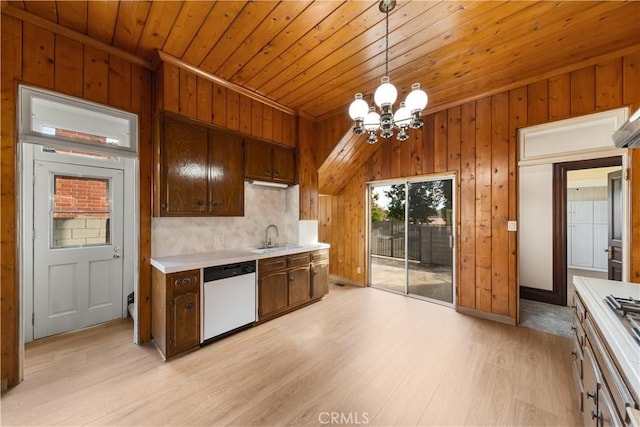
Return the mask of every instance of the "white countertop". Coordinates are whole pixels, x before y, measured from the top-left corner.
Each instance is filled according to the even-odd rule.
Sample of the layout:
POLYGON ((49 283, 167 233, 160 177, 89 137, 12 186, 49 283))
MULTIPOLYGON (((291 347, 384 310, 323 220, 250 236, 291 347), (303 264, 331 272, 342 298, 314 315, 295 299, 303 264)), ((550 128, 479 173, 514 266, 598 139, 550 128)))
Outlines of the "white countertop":
POLYGON ((234 249, 170 256, 151 258, 150 262, 152 266, 165 274, 208 267, 261 259, 293 254, 323 249, 328 249, 331 245, 324 243, 317 243, 313 244, 299 245, 268 249, 263 253, 256 253, 251 251, 257 248, 234 249))
POLYGON ((637 402, 640 398, 640 344, 628 332, 621 323, 617 313, 609 307, 604 298, 609 295, 619 297, 640 299, 640 285, 636 284, 599 279, 574 276, 574 284, 577 291, 585 303, 587 311, 594 321, 599 331, 603 336, 618 365, 622 369, 625 380, 637 402))

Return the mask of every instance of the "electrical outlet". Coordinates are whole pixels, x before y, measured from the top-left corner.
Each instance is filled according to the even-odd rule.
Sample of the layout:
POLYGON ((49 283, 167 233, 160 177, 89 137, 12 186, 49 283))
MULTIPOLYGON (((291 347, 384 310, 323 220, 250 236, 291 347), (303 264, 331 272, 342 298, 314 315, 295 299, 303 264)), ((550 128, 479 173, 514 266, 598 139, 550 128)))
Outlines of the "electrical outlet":
POLYGON ((358 266, 356 269, 356 273, 359 274, 361 274, 361 267, 358 266))
POLYGON ((514 232, 512 231, 517 231, 517 221, 508 221, 508 225, 507 230, 508 231, 514 232))

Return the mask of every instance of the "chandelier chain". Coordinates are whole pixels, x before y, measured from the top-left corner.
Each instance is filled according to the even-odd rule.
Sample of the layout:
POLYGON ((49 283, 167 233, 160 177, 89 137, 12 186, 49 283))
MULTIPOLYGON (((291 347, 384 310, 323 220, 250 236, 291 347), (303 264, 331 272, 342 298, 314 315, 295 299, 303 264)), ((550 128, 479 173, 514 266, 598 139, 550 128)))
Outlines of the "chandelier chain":
POLYGON ((388 68, 389 56, 389 24, 389 10, 387 7, 386 14, 386 21, 385 42, 385 75, 388 76, 389 74, 388 68))

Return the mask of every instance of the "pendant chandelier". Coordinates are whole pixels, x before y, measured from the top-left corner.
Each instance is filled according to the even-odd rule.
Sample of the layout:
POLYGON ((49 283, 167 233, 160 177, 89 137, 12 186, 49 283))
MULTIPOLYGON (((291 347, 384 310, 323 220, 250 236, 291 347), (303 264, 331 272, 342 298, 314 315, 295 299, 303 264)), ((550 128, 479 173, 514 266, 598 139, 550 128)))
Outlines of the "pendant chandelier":
POLYGON ((353 132, 358 135, 368 132, 367 143, 374 144, 378 139, 376 135, 378 131, 383 138, 387 139, 393 136, 395 128, 398 132, 396 137, 400 141, 405 141, 409 137, 407 132, 408 128, 418 129, 424 125, 421 115, 428 102, 428 96, 420 87, 420 83, 414 83, 411 87, 411 91, 400 105, 397 111, 393 114, 393 105, 397 98, 397 90, 390 81, 388 68, 389 56, 389 12, 395 8, 396 0, 382 0, 379 4, 379 10, 386 14, 386 27, 385 40, 386 44, 385 55, 385 75, 381 80, 381 84, 374 93, 374 102, 380 109, 380 113, 376 112, 375 106, 370 107, 363 97, 362 93, 357 93, 349 108, 349 114, 355 124, 353 132))

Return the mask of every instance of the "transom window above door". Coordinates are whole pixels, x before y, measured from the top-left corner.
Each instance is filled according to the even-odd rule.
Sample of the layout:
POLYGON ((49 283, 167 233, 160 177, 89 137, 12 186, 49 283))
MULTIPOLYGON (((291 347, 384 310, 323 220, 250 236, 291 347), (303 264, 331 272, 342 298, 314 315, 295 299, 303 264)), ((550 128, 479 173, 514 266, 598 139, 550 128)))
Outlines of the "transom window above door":
POLYGON ((28 142, 87 150, 87 151, 113 154, 135 157, 137 152, 137 115, 80 99, 61 95, 51 92, 24 86, 20 86, 21 111, 19 128, 21 139, 28 142))

